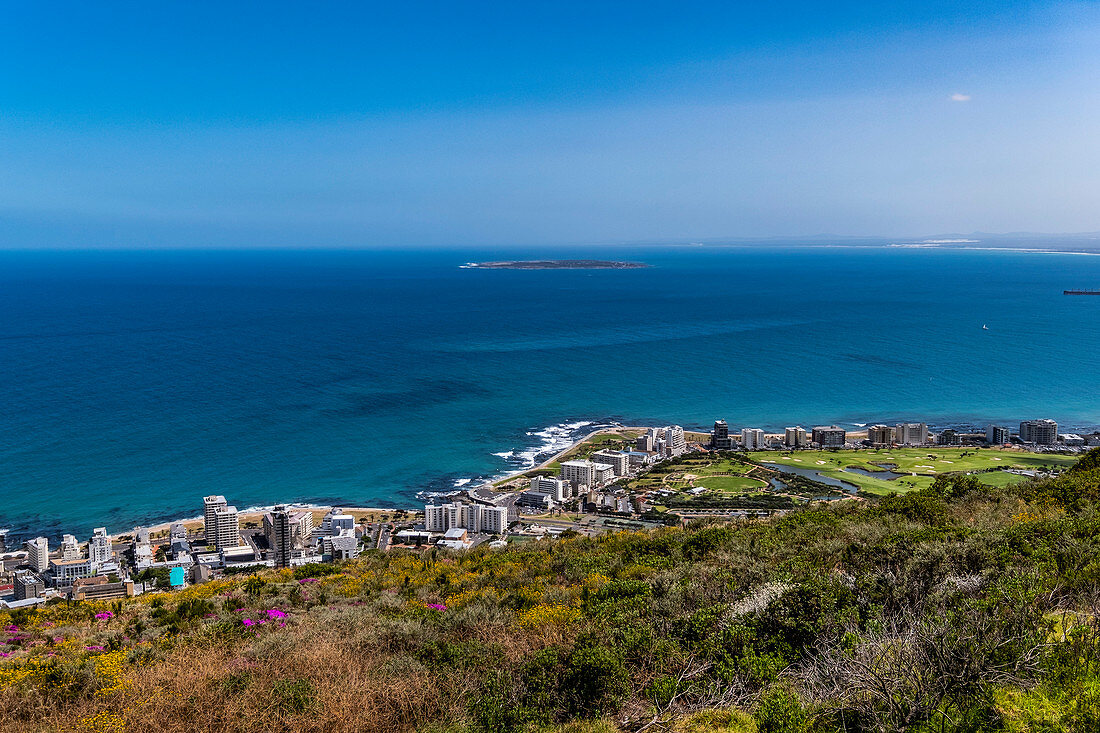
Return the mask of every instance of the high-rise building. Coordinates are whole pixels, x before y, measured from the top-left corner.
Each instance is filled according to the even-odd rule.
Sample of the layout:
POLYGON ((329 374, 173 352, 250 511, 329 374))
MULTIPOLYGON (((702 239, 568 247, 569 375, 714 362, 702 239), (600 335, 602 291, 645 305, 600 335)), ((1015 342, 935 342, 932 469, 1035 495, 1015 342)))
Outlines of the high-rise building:
POLYGON ((598 463, 588 460, 563 461, 560 465, 560 477, 569 483, 575 491, 581 486, 594 487, 602 483, 601 476, 606 477, 609 471, 612 478, 614 477, 614 468, 608 464, 598 463))
POLYGON ((45 572, 49 566, 49 549, 47 537, 38 537, 26 542, 26 547, 28 554, 28 564, 38 573, 45 572))
POLYGON ((961 437, 956 430, 947 428, 941 431, 937 436, 937 444, 942 446, 957 445, 961 444, 961 437))
POLYGON ((728 425, 725 420, 716 420, 714 424, 712 435, 712 446, 718 450, 731 450, 734 446, 733 438, 730 437, 728 425))
POLYGON ((668 456, 673 457, 681 455, 686 450, 686 443, 684 430, 681 426, 675 425, 665 427, 664 431, 665 451, 668 456))
POLYGON ((795 427, 787 427, 785 430, 784 443, 787 447, 798 448, 802 448, 806 446, 807 440, 806 431, 800 426, 795 427))
POLYGON ((620 477, 628 475, 630 462, 627 452, 605 449, 594 453, 591 457, 594 461, 612 466, 615 476, 620 477))
POLYGON ((216 545, 217 541, 217 524, 216 517, 218 510, 227 507, 227 503, 225 497, 220 495, 204 496, 204 538, 207 545, 216 545))
POLYGON ((1058 424, 1053 420, 1045 419, 1027 420, 1020 423, 1020 440, 1027 443, 1034 443, 1038 445, 1051 445, 1057 442, 1058 424))
POLYGON ((570 484, 563 479, 544 476, 535 476, 531 481, 530 490, 536 493, 545 494, 551 497, 553 501, 560 503, 571 497, 572 493, 570 484))
POLYGON ((475 533, 480 532, 499 534, 505 532, 508 526, 508 508, 488 505, 451 503, 443 505, 425 505, 425 530, 432 532, 444 532, 456 528, 463 528, 475 533))
POLYGON ((94 532, 89 542, 88 555, 93 567, 97 569, 101 566, 112 561, 112 549, 110 539, 104 527, 94 528, 94 532))
POLYGON ((70 534, 64 534, 62 540, 60 551, 62 560, 68 560, 79 559, 82 555, 80 545, 74 535, 70 534))
POLYGON ((756 428, 743 428, 741 434, 741 443, 743 448, 750 451, 755 450, 761 450, 764 446, 764 430, 756 428))
POLYGON ((241 546, 238 510, 235 506, 223 506, 216 510, 214 516, 214 546, 219 550, 241 546))
POLYGON ((508 507, 499 506, 482 506, 480 531, 491 534, 502 534, 506 532, 509 526, 508 513, 508 507))
POLYGON ((843 447, 846 442, 846 431, 838 426, 833 425, 831 426, 817 426, 812 429, 812 438, 813 442, 824 448, 835 447, 843 447))
POLYGON ((272 551, 276 568, 289 568, 295 546, 294 535, 290 514, 285 505, 277 505, 271 513, 269 523, 270 530, 267 534, 269 546, 272 551))
POLYGON ((896 425, 894 440, 897 444, 902 446, 909 445, 925 445, 928 440, 928 431, 926 423, 905 423, 896 425))
POLYGON ((1009 428, 995 425, 988 425, 986 433, 986 441, 991 445, 1003 445, 1011 442, 1011 434, 1009 428))
POLYGON ((883 447, 888 446, 893 442, 894 436, 894 429, 884 425, 874 425, 868 428, 868 435, 867 440, 873 446, 883 447))
POLYGON ((655 440, 649 433, 639 436, 635 440, 635 448, 637 451, 648 452, 655 450, 655 440))

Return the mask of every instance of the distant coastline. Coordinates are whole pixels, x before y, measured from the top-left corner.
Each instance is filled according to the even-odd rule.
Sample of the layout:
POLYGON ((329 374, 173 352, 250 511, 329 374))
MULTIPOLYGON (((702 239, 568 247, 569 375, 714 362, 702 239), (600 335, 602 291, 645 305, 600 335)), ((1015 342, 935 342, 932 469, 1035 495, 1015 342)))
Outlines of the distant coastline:
POLYGON ((580 259, 565 259, 563 260, 533 260, 470 262, 461 266, 462 269, 501 269, 524 270, 570 269, 631 269, 648 268, 648 264, 635 262, 580 259))

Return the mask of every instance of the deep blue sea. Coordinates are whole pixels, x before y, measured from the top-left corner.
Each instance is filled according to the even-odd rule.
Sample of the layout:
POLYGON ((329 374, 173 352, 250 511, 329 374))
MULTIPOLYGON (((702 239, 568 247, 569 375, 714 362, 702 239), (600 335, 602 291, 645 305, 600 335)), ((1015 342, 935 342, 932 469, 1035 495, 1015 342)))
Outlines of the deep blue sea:
POLYGON ((30 531, 85 536, 98 524, 114 530, 200 513, 202 495, 219 492, 242 508, 290 500, 412 506, 419 490, 441 490, 514 468, 605 421, 704 427, 722 417, 734 428, 921 420, 940 426, 1051 417, 1072 429, 1100 425, 1100 297, 1063 297, 1066 287, 1100 287, 1100 256, 995 251, 864 247, 634 247, 576 251, 0 252, 0 524, 23 536, 30 531), (466 260, 601 256, 647 262, 649 269, 601 271, 460 270, 466 260))

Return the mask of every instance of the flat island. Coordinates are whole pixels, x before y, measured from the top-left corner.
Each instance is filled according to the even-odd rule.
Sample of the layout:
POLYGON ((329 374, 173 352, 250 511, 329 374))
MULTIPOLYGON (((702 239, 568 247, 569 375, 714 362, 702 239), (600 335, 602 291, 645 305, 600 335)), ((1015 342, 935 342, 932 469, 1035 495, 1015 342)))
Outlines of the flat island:
POLYGON ((471 262, 461 266, 466 269, 511 269, 532 270, 555 269, 633 269, 649 267, 647 264, 634 262, 595 260, 529 260, 527 261, 509 261, 471 262))

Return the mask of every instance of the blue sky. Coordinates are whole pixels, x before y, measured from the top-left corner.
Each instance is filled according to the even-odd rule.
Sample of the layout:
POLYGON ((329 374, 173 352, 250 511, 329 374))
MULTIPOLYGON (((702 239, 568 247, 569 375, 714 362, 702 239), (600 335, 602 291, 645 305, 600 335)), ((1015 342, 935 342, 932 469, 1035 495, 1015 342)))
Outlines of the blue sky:
POLYGON ((448 246, 700 240, 817 234, 911 236, 974 231, 1100 231, 1100 8, 1097 3, 928 2, 901 9, 890 3, 780 3, 658 3, 5 3, 0 35, 0 247, 448 246))

